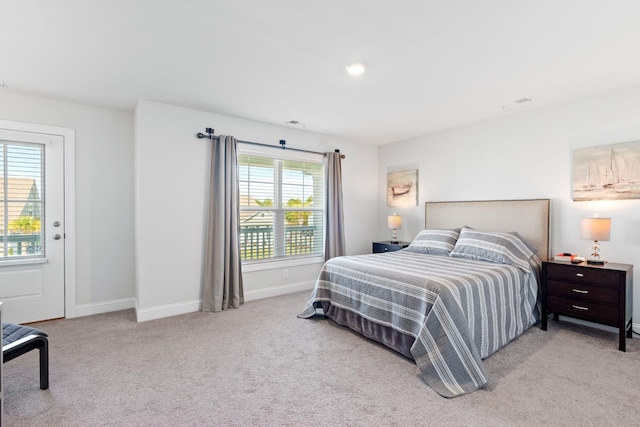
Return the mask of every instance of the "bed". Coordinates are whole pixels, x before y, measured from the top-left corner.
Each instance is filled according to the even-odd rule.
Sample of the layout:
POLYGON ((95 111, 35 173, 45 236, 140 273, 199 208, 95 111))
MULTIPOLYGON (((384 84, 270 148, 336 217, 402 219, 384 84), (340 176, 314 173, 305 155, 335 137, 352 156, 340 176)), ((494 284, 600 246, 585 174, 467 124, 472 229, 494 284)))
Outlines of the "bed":
POLYGON ((488 379, 482 360, 494 353, 539 321, 538 297, 540 265, 549 257, 549 199, 455 202, 426 202, 425 207, 425 229, 418 234, 407 248, 395 252, 338 257, 327 261, 323 266, 311 295, 299 317, 308 318, 321 314, 391 348, 415 361, 425 382, 435 391, 445 397, 459 396, 486 386, 488 379))

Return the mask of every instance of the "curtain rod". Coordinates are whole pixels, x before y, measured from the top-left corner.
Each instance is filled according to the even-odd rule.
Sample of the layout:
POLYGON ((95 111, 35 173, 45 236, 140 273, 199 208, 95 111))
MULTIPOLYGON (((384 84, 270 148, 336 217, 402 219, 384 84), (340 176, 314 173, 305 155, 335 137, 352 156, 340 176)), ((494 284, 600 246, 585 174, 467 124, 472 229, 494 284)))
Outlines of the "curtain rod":
MULTIPOLYGON (((295 151, 316 154, 326 156, 326 153, 308 150, 302 149, 292 148, 286 147, 286 140, 279 140, 280 147, 268 144, 254 142, 248 141, 238 140, 238 143, 240 143, 259 146, 271 148, 280 148, 295 151)), ((219 139, 219 136, 214 135, 214 128, 206 128, 206 135, 200 132, 196 135, 198 139, 207 138, 212 140, 219 139)), ((341 156, 342 159, 347 158, 343 153, 341 156)), ((334 152, 338 153, 340 152, 337 148, 334 152)))

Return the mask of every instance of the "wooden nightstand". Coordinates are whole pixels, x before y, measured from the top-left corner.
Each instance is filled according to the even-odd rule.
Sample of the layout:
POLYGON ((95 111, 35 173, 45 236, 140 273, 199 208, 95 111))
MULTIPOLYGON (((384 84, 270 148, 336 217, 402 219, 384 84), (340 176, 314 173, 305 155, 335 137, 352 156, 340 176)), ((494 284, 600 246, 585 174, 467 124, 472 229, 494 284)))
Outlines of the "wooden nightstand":
POLYGON ((601 266, 590 265, 585 262, 579 264, 557 261, 543 262, 542 269, 541 285, 542 291, 542 309, 541 330, 547 330, 547 312, 554 312, 554 320, 558 320, 558 314, 619 328, 619 350, 626 351, 626 338, 632 338, 633 266, 626 264, 607 263, 601 266))
POLYGON ((381 241, 377 242, 373 242, 373 253, 393 252, 407 247, 409 246, 410 242, 400 242, 393 243, 390 241, 381 241))

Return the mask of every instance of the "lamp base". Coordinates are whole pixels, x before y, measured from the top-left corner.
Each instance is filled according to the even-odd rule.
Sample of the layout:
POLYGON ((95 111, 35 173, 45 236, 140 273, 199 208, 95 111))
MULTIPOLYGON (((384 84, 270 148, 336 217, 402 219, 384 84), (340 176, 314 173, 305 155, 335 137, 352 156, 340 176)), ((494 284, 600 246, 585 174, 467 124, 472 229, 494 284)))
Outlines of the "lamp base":
POLYGON ((607 262, 606 261, 600 260, 589 260, 591 259, 587 260, 587 264, 594 265, 603 265, 607 262))

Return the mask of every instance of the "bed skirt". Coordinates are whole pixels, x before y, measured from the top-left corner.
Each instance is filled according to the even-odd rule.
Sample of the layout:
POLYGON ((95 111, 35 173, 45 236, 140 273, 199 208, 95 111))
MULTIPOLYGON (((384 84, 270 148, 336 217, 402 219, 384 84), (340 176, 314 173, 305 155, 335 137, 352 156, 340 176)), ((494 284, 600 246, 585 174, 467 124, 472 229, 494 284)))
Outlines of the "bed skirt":
POLYGON ((415 341, 414 337, 399 332, 392 328, 372 322, 350 311, 339 308, 326 301, 319 303, 326 316, 342 326, 346 326, 355 331, 396 351, 410 359, 414 360, 410 350, 415 341))

